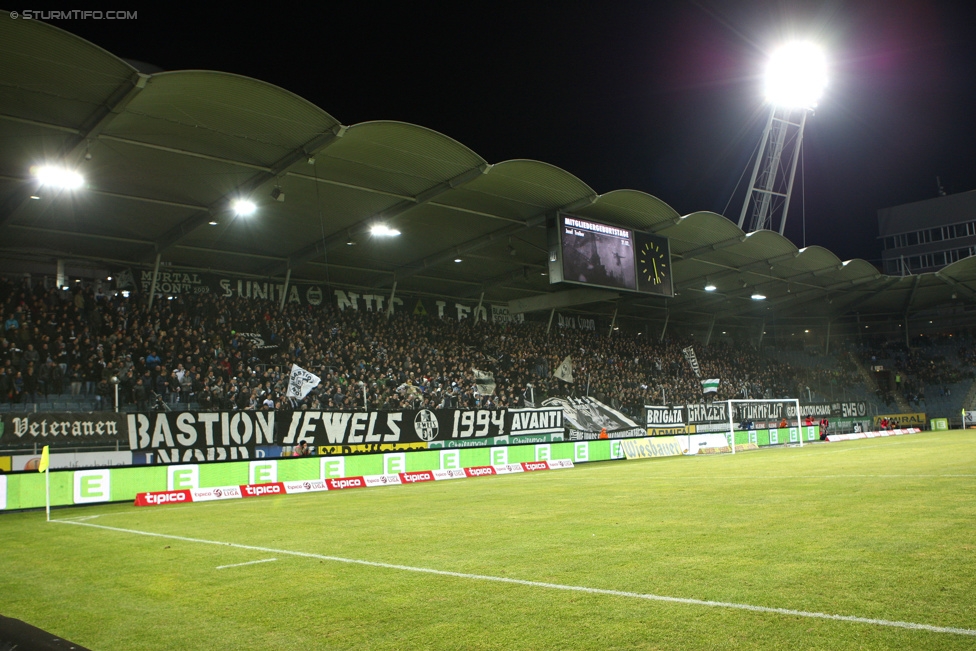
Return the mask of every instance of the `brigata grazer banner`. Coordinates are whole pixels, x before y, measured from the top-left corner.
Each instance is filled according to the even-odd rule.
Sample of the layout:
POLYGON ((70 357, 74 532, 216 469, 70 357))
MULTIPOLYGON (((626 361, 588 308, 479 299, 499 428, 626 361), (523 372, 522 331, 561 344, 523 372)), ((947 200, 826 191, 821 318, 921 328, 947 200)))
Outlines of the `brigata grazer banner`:
POLYGON ((682 406, 645 406, 645 420, 647 427, 651 428, 672 427, 680 427, 688 424, 687 410, 682 406))

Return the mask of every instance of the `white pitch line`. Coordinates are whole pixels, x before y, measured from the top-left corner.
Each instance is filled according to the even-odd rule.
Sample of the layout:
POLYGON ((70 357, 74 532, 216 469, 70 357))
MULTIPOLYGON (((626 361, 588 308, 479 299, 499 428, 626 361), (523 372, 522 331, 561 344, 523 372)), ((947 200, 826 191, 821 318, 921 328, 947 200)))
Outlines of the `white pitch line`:
POLYGON ((269 562, 273 562, 277 561, 277 558, 268 558, 270 559, 265 559, 246 562, 234 564, 219 566, 216 567, 217 570, 250 565, 269 562))
POLYGON ((817 619, 831 620, 923 631, 976 637, 976 630, 961 628, 936 626, 925 624, 822 613, 736 603, 675 597, 551 583, 494 576, 473 574, 331 556, 312 553, 216 541, 114 527, 78 521, 55 520, 51 521, 112 531, 196 543, 220 546, 350 564, 474 580, 513 584, 534 587, 681 604, 741 610, 817 619))

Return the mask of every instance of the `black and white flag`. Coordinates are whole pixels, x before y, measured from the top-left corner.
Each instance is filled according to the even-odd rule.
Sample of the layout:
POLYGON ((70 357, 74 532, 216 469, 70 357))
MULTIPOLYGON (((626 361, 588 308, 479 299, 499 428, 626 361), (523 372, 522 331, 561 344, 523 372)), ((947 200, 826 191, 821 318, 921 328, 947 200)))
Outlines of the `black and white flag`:
POLYGON ((495 391, 496 384, 493 373, 489 371, 482 371, 475 368, 471 368, 475 379, 475 386, 479 394, 484 395, 492 395, 495 391))
POLYGON ((693 346, 689 346, 681 350, 696 375, 700 379, 701 375, 699 364, 693 346))
POLYGON ((287 396, 290 399, 301 400, 305 398, 311 390, 319 385, 321 381, 320 377, 298 366, 293 364, 288 385, 287 396))
POLYGON ((568 383, 574 383, 573 372, 573 364, 571 356, 567 356, 554 371, 553 376, 568 383))

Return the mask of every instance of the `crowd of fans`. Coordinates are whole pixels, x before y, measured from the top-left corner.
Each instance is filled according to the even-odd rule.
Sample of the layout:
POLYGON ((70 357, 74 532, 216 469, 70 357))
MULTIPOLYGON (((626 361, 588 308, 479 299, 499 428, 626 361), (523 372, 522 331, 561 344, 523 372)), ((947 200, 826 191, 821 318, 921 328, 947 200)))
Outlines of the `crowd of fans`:
POLYGON ((798 367, 769 360, 750 347, 726 342, 703 347, 677 337, 660 342, 646 338, 555 328, 547 334, 545 323, 486 323, 413 315, 337 309, 333 306, 288 305, 281 313, 275 303, 201 294, 156 301, 150 310, 145 301, 79 284, 69 290, 44 287, 25 278, 19 283, 0 278, 0 308, 5 316, 0 351, 0 401, 35 402, 66 394, 92 397, 101 408, 112 408, 116 379, 122 409, 164 409, 185 403, 202 410, 323 409, 515 408, 556 395, 592 395, 636 417, 644 404, 686 404, 708 399, 797 397, 809 386, 838 379, 838 371, 798 367), (285 396, 292 363, 322 377, 321 384, 298 404, 285 396), (572 359, 574 382, 568 383, 553 373, 566 357, 572 359), (697 378, 681 351, 693 344, 702 374, 697 378), (718 394, 702 394, 701 378, 720 378, 718 394), (494 392, 477 383, 475 369, 494 375, 494 392))
POLYGON ((866 342, 861 346, 859 352, 862 362, 870 368, 883 367, 876 377, 876 391, 880 399, 887 405, 893 404, 896 392, 907 404, 919 407, 926 402, 926 388, 937 391, 940 396, 951 396, 952 386, 960 382, 974 379, 973 366, 976 361, 976 348, 971 343, 965 344, 958 339, 923 337, 916 340, 910 349, 903 341, 881 340, 866 342))

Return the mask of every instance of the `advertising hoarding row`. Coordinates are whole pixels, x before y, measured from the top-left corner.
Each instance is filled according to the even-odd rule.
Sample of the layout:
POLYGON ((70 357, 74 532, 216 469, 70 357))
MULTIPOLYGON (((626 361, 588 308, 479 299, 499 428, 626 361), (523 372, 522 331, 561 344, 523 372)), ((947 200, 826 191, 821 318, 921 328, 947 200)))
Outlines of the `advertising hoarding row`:
MULTIPOLYGON (((224 487, 281 482, 304 482, 440 470, 448 470, 547 461, 570 460, 573 464, 624 458, 620 441, 602 440, 516 446, 411 451, 364 455, 352 455, 282 459, 261 459, 221 463, 196 463, 50 471, 51 506, 134 500, 138 493, 146 493, 197 489, 208 491, 211 499, 221 499, 224 487)), ((43 472, 0 474, 0 510, 39 508, 45 505, 45 478, 43 472)))

